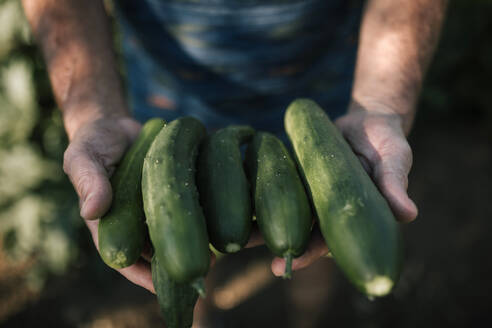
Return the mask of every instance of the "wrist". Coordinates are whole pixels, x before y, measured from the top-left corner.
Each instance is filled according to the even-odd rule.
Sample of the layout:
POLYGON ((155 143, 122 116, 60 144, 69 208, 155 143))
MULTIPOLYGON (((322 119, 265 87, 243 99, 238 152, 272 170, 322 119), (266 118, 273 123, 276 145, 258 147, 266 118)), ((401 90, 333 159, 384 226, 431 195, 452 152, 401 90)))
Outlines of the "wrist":
POLYGON ((82 127, 100 120, 113 120, 115 123, 121 119, 127 119, 131 117, 125 105, 121 106, 111 105, 102 106, 97 104, 87 102, 85 103, 80 103, 69 106, 63 107, 63 121, 65 129, 69 139, 72 140, 77 131, 82 127))
POLYGON ((352 98, 348 109, 348 113, 359 113, 363 112, 367 115, 378 115, 385 116, 396 124, 394 125, 399 127, 406 137, 409 133, 412 126, 415 114, 415 105, 411 102, 400 101, 399 103, 390 100, 388 101, 374 97, 352 96, 352 98))

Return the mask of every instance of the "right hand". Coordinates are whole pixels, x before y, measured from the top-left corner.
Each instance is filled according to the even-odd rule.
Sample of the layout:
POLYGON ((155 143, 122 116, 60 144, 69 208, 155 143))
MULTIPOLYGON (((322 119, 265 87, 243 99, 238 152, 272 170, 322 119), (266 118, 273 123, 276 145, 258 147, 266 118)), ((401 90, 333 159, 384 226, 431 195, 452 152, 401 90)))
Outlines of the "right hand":
MULTIPOLYGON (((90 231, 96 247, 98 249, 98 226, 99 218, 104 215, 111 205, 112 197, 112 189, 109 179, 113 173, 116 166, 126 151, 136 138, 140 130, 141 126, 138 122, 126 116, 102 118, 87 122, 80 126, 71 136, 69 145, 64 154, 64 170, 70 179, 79 197, 80 214, 90 231)), ((149 258, 145 255, 134 264, 118 271, 130 281, 150 291, 155 293, 152 281, 149 258)))

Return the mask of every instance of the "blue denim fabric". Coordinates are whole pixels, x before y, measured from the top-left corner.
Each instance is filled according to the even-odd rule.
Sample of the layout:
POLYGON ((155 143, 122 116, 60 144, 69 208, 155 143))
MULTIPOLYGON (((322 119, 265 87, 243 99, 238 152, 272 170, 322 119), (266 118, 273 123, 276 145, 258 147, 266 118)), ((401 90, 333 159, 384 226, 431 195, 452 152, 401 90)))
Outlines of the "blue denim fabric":
POLYGON ((345 112, 349 100, 356 52, 356 39, 362 5, 361 1, 332 0, 117 0, 118 16, 123 35, 123 50, 127 66, 128 90, 134 116, 142 122, 157 116, 169 120, 186 115, 197 117, 211 130, 230 124, 249 124, 259 129, 281 134, 283 130, 283 115, 288 104, 297 97, 308 97, 317 101, 333 119, 345 112))

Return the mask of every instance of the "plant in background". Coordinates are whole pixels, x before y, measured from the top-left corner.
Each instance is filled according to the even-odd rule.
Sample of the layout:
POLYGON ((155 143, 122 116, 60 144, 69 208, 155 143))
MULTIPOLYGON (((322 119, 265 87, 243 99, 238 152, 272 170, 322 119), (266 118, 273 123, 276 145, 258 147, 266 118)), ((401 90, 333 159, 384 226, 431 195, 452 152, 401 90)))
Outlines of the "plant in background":
POLYGON ((0 1, 0 237, 4 251, 17 261, 33 261, 27 277, 31 286, 40 288, 50 273, 63 274, 78 254, 77 234, 82 225, 78 215, 77 198, 61 167, 63 152, 66 146, 66 139, 59 113, 55 107, 45 70, 41 58, 34 45, 19 1, 11 0, 0 1))

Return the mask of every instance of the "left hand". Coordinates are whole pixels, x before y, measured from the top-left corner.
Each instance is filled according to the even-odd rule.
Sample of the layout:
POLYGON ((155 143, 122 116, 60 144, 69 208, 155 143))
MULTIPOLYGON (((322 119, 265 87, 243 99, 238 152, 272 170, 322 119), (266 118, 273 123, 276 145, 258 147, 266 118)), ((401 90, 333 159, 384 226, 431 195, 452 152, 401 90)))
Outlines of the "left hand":
MULTIPOLYGON (((354 102, 347 113, 338 119, 335 123, 360 160, 365 169, 371 177, 382 194, 386 199, 396 218, 400 222, 409 222, 414 220, 418 213, 417 207, 407 194, 408 176, 412 163, 412 152, 408 143, 400 115, 383 106, 368 109, 354 102)), ((315 229, 309 245, 305 253, 300 257, 293 260, 293 270, 301 269, 308 266, 322 256, 328 254, 328 249, 319 230, 315 229)), ((285 260, 277 257, 273 261, 271 267, 273 273, 277 276, 284 274, 285 260)))

